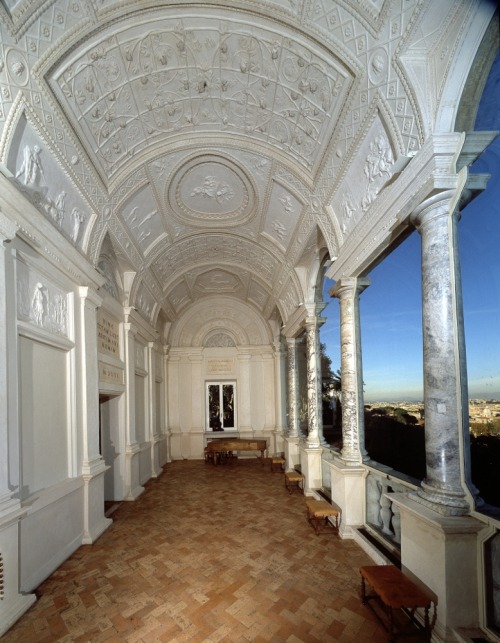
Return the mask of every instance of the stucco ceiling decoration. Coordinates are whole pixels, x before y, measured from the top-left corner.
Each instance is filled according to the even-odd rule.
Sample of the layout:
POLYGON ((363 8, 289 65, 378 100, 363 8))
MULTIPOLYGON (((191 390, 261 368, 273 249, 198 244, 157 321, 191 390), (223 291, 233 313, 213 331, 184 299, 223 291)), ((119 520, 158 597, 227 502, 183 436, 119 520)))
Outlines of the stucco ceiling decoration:
POLYGON ((186 136, 216 134, 244 136, 281 152, 310 172, 320 163, 354 76, 345 65, 330 55, 327 59, 320 48, 284 26, 255 16, 251 24, 223 11, 201 14, 186 8, 181 12, 163 7, 161 12, 144 12, 139 21, 136 16, 126 18, 92 35, 68 54, 51 72, 47 80, 62 108, 103 178, 108 180, 135 157, 171 140, 184 140, 186 136))
POLYGON ((182 164, 166 187, 168 203, 174 214, 185 224, 190 225, 197 224, 205 226, 243 224, 255 211, 255 192, 250 180, 240 168, 224 158, 213 155, 202 155, 182 164))

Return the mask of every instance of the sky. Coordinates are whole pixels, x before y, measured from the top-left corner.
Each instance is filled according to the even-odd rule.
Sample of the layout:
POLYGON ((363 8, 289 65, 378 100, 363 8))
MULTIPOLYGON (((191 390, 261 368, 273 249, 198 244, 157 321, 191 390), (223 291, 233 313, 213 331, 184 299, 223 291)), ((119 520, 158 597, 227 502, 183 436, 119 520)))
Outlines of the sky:
MULTIPOLYGON (((360 295, 360 307, 364 394, 365 402, 386 401, 423 401, 423 368, 420 237, 416 231, 368 274, 372 284, 360 295)), ((464 209, 458 226, 462 284, 469 398, 500 399, 500 137, 498 137, 474 164, 470 171, 491 174, 487 188, 464 209)), ((498 55, 475 121, 477 130, 500 130, 500 57, 498 55)), ((340 368, 339 302, 327 295, 334 282, 325 279, 324 300, 329 303, 322 315, 328 319, 321 329, 320 337, 332 362, 333 370, 340 368)))

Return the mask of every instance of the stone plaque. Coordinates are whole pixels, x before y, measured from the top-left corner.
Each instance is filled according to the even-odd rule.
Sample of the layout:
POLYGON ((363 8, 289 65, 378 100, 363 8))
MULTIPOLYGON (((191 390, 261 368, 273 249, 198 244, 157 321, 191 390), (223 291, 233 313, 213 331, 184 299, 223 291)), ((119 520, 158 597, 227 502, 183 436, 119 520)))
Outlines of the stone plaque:
POLYGON ((207 363, 207 372, 211 374, 219 374, 232 373, 234 370, 234 360, 229 358, 228 359, 224 359, 209 359, 207 363))
POLYGON ((115 384, 124 385, 124 374, 123 369, 118 368, 99 362, 99 381, 106 382, 115 384))
POLYGON ((98 342, 98 351, 105 353, 120 358, 119 339, 119 324, 99 309, 97 318, 98 342))

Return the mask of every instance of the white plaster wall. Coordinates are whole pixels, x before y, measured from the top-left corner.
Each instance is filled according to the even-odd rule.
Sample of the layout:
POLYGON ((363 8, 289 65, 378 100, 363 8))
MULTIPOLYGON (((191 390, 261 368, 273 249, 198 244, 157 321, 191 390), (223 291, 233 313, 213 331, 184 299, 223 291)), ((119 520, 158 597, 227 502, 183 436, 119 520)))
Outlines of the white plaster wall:
POLYGON ((38 491, 68 478, 68 429, 67 374, 67 353, 62 350, 26 337, 20 337, 19 343, 20 363, 20 394, 22 402, 20 410, 22 441, 22 497, 27 497, 38 491))
POLYGON ((83 532, 83 485, 81 479, 74 479, 62 483, 38 494, 30 508, 27 517, 20 522, 20 577, 21 591, 31 591, 36 587, 81 545, 83 532))
POLYGON ((172 432, 171 441, 171 459, 203 459, 205 416, 205 391, 207 381, 236 381, 236 417, 237 429, 245 435, 263 435, 268 437, 274 428, 275 408, 274 363, 272 358, 262 359, 264 353, 272 354, 270 346, 252 350, 247 362, 238 360, 238 348, 216 348, 204 349, 200 357, 199 349, 178 348, 173 351, 175 357, 169 361, 168 379, 169 383, 169 427, 172 432), (219 358, 226 364, 232 361, 233 367, 222 374, 211 372, 211 363, 219 358), (243 370, 248 368, 250 375, 249 386, 246 386, 243 370))

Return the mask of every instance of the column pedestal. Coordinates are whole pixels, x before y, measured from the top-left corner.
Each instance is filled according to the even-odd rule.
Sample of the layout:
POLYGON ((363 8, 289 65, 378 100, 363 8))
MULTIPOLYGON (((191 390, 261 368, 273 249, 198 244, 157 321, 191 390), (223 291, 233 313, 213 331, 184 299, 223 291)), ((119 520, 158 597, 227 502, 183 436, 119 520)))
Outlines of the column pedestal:
POLYGON ((0 637, 23 615, 36 600, 36 594, 20 594, 19 589, 19 520, 23 517, 24 511, 18 511, 8 516, 0 517, 0 563, 3 567, 3 576, 1 585, 0 616, 0 637))
POLYGON ((300 465, 300 438, 297 436, 286 436, 284 442, 285 455, 286 465, 287 470, 292 470, 296 468, 296 466, 300 465))
POLYGON ((364 524, 364 516, 363 511, 365 491, 365 478, 366 472, 363 467, 349 466, 339 460, 335 460, 329 463, 331 479, 331 489, 332 501, 340 507, 342 512, 339 530, 339 535, 343 538, 352 538, 353 530, 364 524))
POLYGON ((401 528, 401 555, 402 571, 410 576, 414 575, 435 595, 437 602, 437 619, 433 632, 439 640, 448 641, 453 640, 453 629, 461 627, 475 627, 479 621, 478 606, 478 575, 477 544, 478 532, 485 526, 471 516, 443 516, 412 500, 404 494, 391 494, 391 500, 400 508, 401 528))
POLYGON ((82 476, 84 483, 84 531, 82 539, 82 544, 93 544, 105 530, 112 524, 112 520, 105 517, 103 513, 104 503, 104 474, 110 467, 105 465, 103 461, 99 459, 93 467, 89 467, 87 472, 84 471, 82 476))
POLYGON ((321 447, 313 447, 305 446, 300 448, 301 473, 305 476, 304 490, 306 494, 310 491, 320 489, 322 486, 322 466, 321 459, 323 451, 321 447))

